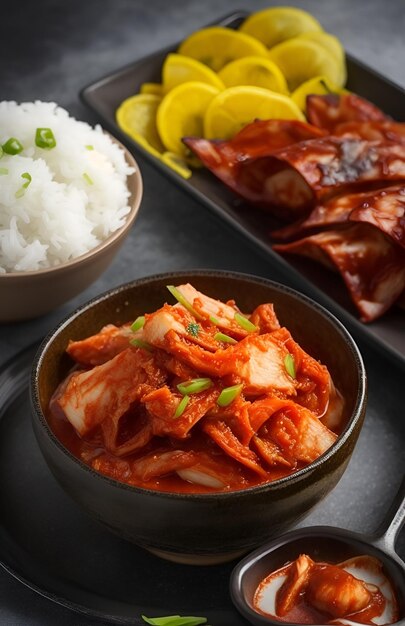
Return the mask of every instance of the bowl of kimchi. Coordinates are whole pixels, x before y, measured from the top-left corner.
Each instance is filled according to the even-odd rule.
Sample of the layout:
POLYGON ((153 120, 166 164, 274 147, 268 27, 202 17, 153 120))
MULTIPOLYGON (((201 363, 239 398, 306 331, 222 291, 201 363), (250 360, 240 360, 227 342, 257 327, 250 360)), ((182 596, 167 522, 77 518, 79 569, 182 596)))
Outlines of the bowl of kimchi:
POLYGON ((280 284, 244 274, 204 270, 152 276, 112 289, 76 310, 45 338, 36 356, 32 369, 31 398, 34 433, 49 468, 74 501, 112 532, 160 556, 183 563, 209 564, 230 560, 250 550, 297 522, 337 484, 347 465, 361 429, 366 405, 366 375, 360 353, 349 333, 335 317, 308 298, 280 284))

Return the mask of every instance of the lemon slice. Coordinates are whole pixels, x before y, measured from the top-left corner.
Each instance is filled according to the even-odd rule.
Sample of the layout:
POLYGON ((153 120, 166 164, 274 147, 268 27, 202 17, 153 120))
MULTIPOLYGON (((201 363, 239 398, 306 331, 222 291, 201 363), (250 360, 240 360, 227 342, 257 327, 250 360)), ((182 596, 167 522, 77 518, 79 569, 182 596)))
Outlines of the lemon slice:
POLYGON ((185 178, 189 178, 192 174, 185 161, 178 156, 166 151, 159 137, 156 124, 156 117, 158 108, 162 100, 160 97, 152 94, 139 94, 125 100, 117 110, 116 115, 117 122, 120 128, 147 151, 163 162, 169 167, 185 178))
POLYGON ((191 57, 198 60, 208 66, 215 71, 218 71, 227 64, 235 59, 247 56, 261 56, 265 57, 267 53, 265 46, 259 41, 249 35, 223 27, 210 27, 195 32, 182 42, 178 50, 179 54, 191 57))
POLYGON ((140 94, 151 94, 161 96, 162 94, 162 85, 158 83, 148 82, 146 82, 141 84, 140 89, 140 94))
POLYGON ((290 119, 305 120, 303 114, 294 102, 287 96, 258 87, 246 86, 235 86, 221 92, 212 100, 207 109, 204 119, 204 134, 207 139, 230 139, 245 126, 256 119, 290 119))
POLYGON ((290 90, 293 91, 301 84, 311 78, 318 76, 325 76, 333 83, 341 87, 343 87, 341 66, 334 56, 323 46, 319 43, 302 37, 296 37, 276 46, 269 51, 269 58, 277 64, 284 75, 287 81, 290 90))
POLYGON ((167 151, 162 154, 161 160, 172 169, 184 178, 187 179, 192 176, 192 170, 188 167, 186 162, 183 158, 178 155, 168 151, 167 151))
POLYGON ((221 90, 225 88, 223 83, 216 73, 207 66, 196 59, 179 54, 171 53, 166 58, 162 70, 162 81, 165 94, 178 85, 190 81, 195 81, 207 83, 221 90))
POLYGON ((325 48, 329 52, 330 52, 339 64, 341 69, 341 79, 340 83, 344 85, 346 81, 347 77, 345 54, 344 48, 337 37, 329 33, 323 32, 311 32, 300 35, 300 38, 315 41, 325 48))
POLYGON ((158 157, 165 149, 160 139, 156 125, 156 116, 158 108, 162 100, 159 96, 151 94, 139 94, 124 100, 116 112, 116 119, 120 128, 133 139, 139 143, 147 150, 158 157))
POLYGON ((337 37, 329 33, 323 32, 310 32, 299 35, 300 38, 308 39, 316 42, 323 46, 340 62, 345 62, 345 54, 344 49, 342 45, 337 37))
POLYGON ((157 126, 160 137, 167 151, 187 158, 188 150, 181 140, 184 136, 203 136, 203 120, 204 114, 211 100, 220 92, 217 88, 202 82, 191 81, 179 85, 171 90, 163 99, 157 111, 157 126))
POLYGON ((292 99, 304 113, 306 110, 306 100, 307 96, 312 94, 321 95, 326 95, 330 93, 335 93, 340 94, 348 91, 333 84, 326 76, 317 76, 303 83, 295 90, 291 96, 292 99))
POLYGON ((288 89, 286 81, 282 73, 276 64, 269 59, 263 57, 249 56, 234 61, 226 65, 218 74, 226 87, 242 85, 250 85, 264 88, 281 93, 288 93, 288 89))
POLYGON ((244 21, 240 28, 240 32, 242 32, 258 39, 266 46, 270 48, 286 40, 306 32, 319 31, 323 30, 320 24, 312 15, 305 11, 297 8, 289 7, 273 7, 254 13, 244 21))

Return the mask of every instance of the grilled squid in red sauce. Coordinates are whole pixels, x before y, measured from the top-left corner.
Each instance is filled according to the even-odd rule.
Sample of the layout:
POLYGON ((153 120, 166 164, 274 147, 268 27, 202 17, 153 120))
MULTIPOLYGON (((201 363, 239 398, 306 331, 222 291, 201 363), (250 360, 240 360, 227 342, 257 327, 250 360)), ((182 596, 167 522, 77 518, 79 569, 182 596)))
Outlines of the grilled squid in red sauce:
POLYGON ((274 158, 292 168, 299 174, 308 186, 312 195, 312 204, 330 196, 345 193, 358 187, 363 187, 370 184, 375 185, 388 181, 400 181, 405 179, 405 145, 375 141, 371 142, 355 138, 333 136, 305 141, 278 151, 273 154, 274 158))
POLYGON ((169 288, 179 301, 173 305, 165 304, 159 309, 140 318, 132 325, 116 326, 109 324, 94 336, 70 342, 66 350, 76 365, 54 394, 49 406, 49 422, 56 435, 73 454, 99 472, 126 483, 157 490, 181 492, 208 492, 240 489, 267 482, 288 475, 312 462, 332 446, 344 425, 344 403, 326 367, 303 350, 285 327, 281 328, 272 304, 261 304, 249 315, 241 314, 234 301, 221 302, 203 294, 189 284, 169 288))
POLYGON ((256 590, 253 603, 254 607, 259 613, 280 621, 299 624, 341 624, 345 625, 370 624, 382 626, 394 623, 399 619, 398 606, 394 589, 390 581, 384 573, 382 564, 376 558, 369 556, 357 556, 337 564, 313 561, 307 554, 301 554, 296 560, 271 573, 261 581, 256 590))
POLYGON ((363 188, 368 185, 379 186, 384 182, 397 182, 405 179, 405 145, 376 141, 371 142, 353 136, 352 137, 322 137, 293 143, 277 150, 269 149, 266 154, 247 158, 242 151, 236 153, 225 149, 223 145, 219 149, 214 142, 203 139, 184 139, 184 141, 213 173, 246 200, 269 211, 275 215, 289 220, 298 219, 308 214, 310 207, 325 198, 363 188))
POLYGON ((377 106, 363 98, 353 93, 346 93, 348 94, 308 95, 306 103, 306 115, 309 122, 316 127, 327 130, 330 134, 334 134, 336 127, 340 124, 348 122, 382 122, 392 119, 383 113, 377 106))
POLYGON ((233 191, 249 202, 266 209, 271 205, 273 213, 282 217, 288 213, 300 215, 311 203, 311 192, 301 177, 284 163, 272 158, 278 151, 306 140, 323 137, 326 132, 300 121, 280 120, 258 120, 248 125, 229 141, 212 141, 200 138, 183 138, 183 142, 193 151, 207 168, 233 191))
POLYGON ((397 122, 389 121, 354 121, 352 122, 344 122, 339 124, 335 127, 333 132, 334 136, 341 136, 358 138, 370 141, 382 141, 405 144, 405 125, 397 122))
POLYGON ((311 258, 340 273, 361 316, 362 321, 371 321, 379 317, 391 307, 405 289, 405 251, 400 247, 396 245, 377 229, 366 224, 359 224, 350 226, 342 230, 329 230, 305 237, 287 244, 281 244, 273 247, 281 253, 298 254, 311 258))
POLYGON ((270 236, 277 241, 301 238, 288 244, 273 246, 278 252, 309 256, 341 274, 363 322, 372 322, 399 300, 405 289, 404 240, 405 124, 393 121, 376 106, 355 94, 310 95, 307 99, 307 116, 309 124, 285 120, 257 121, 247 126, 231 140, 218 142, 195 138, 185 138, 184 142, 216 176, 247 201, 290 223, 285 227, 272 232, 270 236))
POLYGON ((349 223, 367 223, 373 225, 405 250, 405 185, 397 185, 390 187, 361 193, 339 196, 316 206, 306 219, 276 231, 272 231, 274 239, 288 240, 315 230, 324 229, 330 227, 343 226, 349 223))
POLYGON ((304 221, 280 230, 275 233, 276 238, 288 239, 305 236, 289 243, 275 245, 274 249, 282 253, 305 255, 340 272, 363 321, 370 321, 382 315, 399 297, 405 291, 405 187, 400 185, 365 193, 355 194, 335 198, 326 203, 318 205, 304 221), (316 234, 308 234, 315 230, 323 231, 316 234))

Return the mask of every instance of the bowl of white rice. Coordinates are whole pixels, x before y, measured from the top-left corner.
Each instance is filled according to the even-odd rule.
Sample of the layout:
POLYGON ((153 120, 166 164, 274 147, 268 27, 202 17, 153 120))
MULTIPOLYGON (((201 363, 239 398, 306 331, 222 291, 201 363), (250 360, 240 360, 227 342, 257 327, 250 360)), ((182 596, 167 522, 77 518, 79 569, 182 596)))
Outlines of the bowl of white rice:
POLYGON ((142 195, 142 180, 136 161, 126 148, 98 126, 94 128, 85 122, 78 121, 54 103, 37 101, 28 103, 0 102, 0 323, 33 318, 54 309, 87 288, 109 265, 129 232, 137 215, 142 195))

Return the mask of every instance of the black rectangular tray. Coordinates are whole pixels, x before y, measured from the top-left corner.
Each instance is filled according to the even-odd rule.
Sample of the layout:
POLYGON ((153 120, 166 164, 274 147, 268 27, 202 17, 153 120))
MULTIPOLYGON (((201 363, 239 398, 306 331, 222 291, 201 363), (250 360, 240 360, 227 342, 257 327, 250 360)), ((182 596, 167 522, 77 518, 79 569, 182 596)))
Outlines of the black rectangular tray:
MULTIPOLYGON (((266 216, 261 212, 242 203, 206 170, 195 171, 190 179, 186 180, 148 152, 120 130, 115 120, 115 111, 123 100, 138 92, 141 84, 145 82, 160 82, 162 64, 168 52, 175 50, 175 45, 147 56, 98 80, 84 88, 80 94, 82 99, 101 119, 105 127, 122 140, 130 150, 141 155, 178 186, 198 200, 209 210, 239 232, 258 251, 286 272, 293 287, 305 293, 322 304, 336 315, 350 330, 355 336, 372 344, 405 368, 405 312, 398 307, 394 307, 380 319, 367 325, 360 322, 342 281, 333 279, 329 271, 315 263, 304 259, 286 261, 272 249, 269 235, 270 221, 266 229, 266 216)), ((372 101, 399 122, 405 119, 405 91, 362 63, 347 54, 348 80, 347 88, 372 101)), ((236 28, 248 14, 239 11, 216 21, 221 25, 236 28)))

